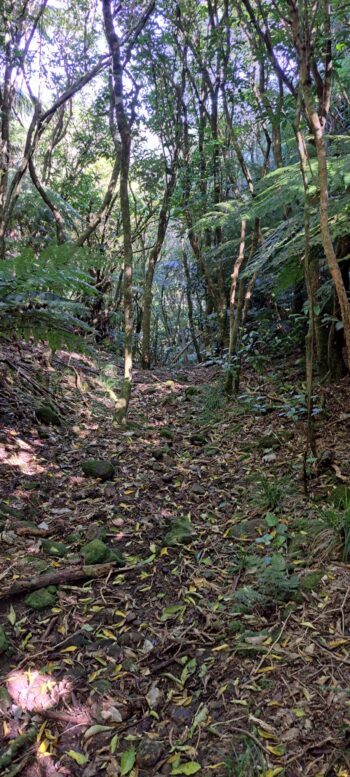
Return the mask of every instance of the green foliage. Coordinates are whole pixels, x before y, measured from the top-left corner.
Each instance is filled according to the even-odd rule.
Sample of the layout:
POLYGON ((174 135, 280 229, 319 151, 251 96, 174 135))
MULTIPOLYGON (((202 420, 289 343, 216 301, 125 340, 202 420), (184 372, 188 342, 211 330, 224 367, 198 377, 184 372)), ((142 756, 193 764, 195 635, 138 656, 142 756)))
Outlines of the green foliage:
POLYGON ((91 335, 93 331, 86 321, 88 310, 85 301, 97 294, 88 270, 92 266, 96 266, 99 260, 85 249, 75 247, 68 243, 58 246, 49 246, 37 257, 32 249, 26 248, 16 258, 3 260, 0 269, 0 329, 3 333, 15 331, 22 336, 48 340, 51 347, 56 348, 63 344, 79 346, 79 335, 91 335))
POLYGON ((340 538, 342 545, 342 556, 344 562, 348 562, 350 555, 350 502, 344 504, 343 509, 339 509, 335 505, 325 510, 324 515, 326 523, 340 538))
POLYGON ((261 484, 262 496, 265 506, 270 509, 274 510, 279 507, 282 501, 284 493, 284 489, 283 484, 277 481, 271 481, 266 477, 261 478, 261 484))
POLYGON ((227 777, 263 777, 266 768, 264 759, 260 749, 248 739, 244 739, 242 745, 244 749, 243 752, 239 752, 235 749, 231 756, 226 761, 226 770, 227 777))
POLYGON ((227 400, 222 383, 218 381, 218 383, 209 385, 204 389, 203 396, 203 403, 200 410, 199 421, 200 419, 201 424, 205 425, 214 420, 220 414, 227 404, 227 400))

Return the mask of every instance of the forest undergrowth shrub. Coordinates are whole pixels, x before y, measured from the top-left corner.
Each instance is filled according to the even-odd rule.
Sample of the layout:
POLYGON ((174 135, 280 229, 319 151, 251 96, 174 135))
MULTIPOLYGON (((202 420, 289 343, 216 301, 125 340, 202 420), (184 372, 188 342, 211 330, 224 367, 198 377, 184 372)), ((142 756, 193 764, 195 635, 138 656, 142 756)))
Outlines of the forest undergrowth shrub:
POLYGON ((289 550, 292 556, 299 556, 306 552, 312 558, 326 561, 332 558, 340 558, 347 563, 350 556, 350 504, 342 509, 332 504, 324 510, 317 519, 297 519, 293 525, 293 535, 290 542, 289 550))
POLYGON ((202 399, 202 404, 199 413, 200 424, 205 425, 219 418, 222 412, 227 405, 227 398, 224 391, 223 383, 221 381, 204 387, 202 399))
POLYGON ((90 306, 98 295, 90 271, 101 260, 84 249, 66 243, 62 245, 49 245, 38 255, 30 248, 23 249, 19 255, 3 261, 0 270, 0 333, 15 332, 26 339, 47 340, 53 350, 64 347, 84 351, 88 346, 85 341, 88 336, 92 343, 95 332, 94 328, 89 324, 90 306))
POLYGON ((265 507, 271 510, 275 510, 280 507, 282 502, 285 491, 285 483, 277 480, 270 480, 265 476, 263 476, 260 481, 260 491, 259 495, 265 507))

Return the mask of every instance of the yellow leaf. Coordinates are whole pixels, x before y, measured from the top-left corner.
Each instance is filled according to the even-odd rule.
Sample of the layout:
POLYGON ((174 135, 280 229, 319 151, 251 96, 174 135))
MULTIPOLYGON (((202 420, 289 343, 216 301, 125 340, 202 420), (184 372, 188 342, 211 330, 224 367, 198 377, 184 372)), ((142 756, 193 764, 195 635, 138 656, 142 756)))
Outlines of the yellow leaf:
POLYGON ((126 613, 124 611, 120 610, 115 610, 114 613, 115 616, 119 616, 123 618, 127 617, 126 616, 126 613))
POLYGON ((51 610, 52 613, 55 614, 59 614, 61 612, 61 608, 57 607, 52 607, 51 610))
POLYGON ((272 700, 267 702, 267 706, 272 707, 283 707, 283 705, 282 703, 275 700, 272 700))
POLYGON ((43 740, 40 744, 37 751, 40 755, 47 755, 48 753, 49 744, 47 740, 45 739, 43 739, 43 740))
POLYGON ((269 731, 266 731, 261 728, 258 728, 258 732, 261 737, 268 740, 271 739, 277 740, 275 739, 277 739, 276 735, 269 731))
POLYGON ((267 667, 257 670, 256 674, 262 674, 275 671, 276 667, 270 667, 272 666, 268 667, 267 667))
POLYGON ((109 629, 105 628, 104 630, 103 628, 103 635, 108 638, 115 640, 115 634, 109 629))
POLYGON ((281 744, 280 744, 272 746, 273 745, 267 745, 267 750, 274 755, 279 756, 280 756, 284 755, 285 751, 285 747, 281 744))
POLYGON ((44 721, 41 725, 38 732, 36 739, 37 743, 39 743, 40 742, 46 727, 46 721, 44 721))
POLYGON ((349 642, 349 640, 347 639, 339 638, 341 639, 334 640, 327 643, 327 647, 331 649, 334 648, 336 648, 349 642))
POLYGON ((300 718, 305 717, 305 711, 301 708, 295 708, 292 710, 294 714, 295 714, 297 718, 300 718))
POLYGON ((150 550, 152 554, 156 554, 157 548, 155 544, 156 543, 151 543, 149 547, 150 550))
POLYGON ((122 664, 118 664, 117 666, 116 664, 113 674, 110 679, 113 680, 119 679, 124 673, 121 672, 122 668, 122 664))
POLYGON ((219 652, 227 650, 230 648, 230 645, 226 643, 222 643, 224 644, 218 646, 214 648, 212 652, 219 652))
POLYGON ((225 762, 218 762, 218 763, 210 765, 206 767, 209 770, 215 770, 223 766, 225 766, 225 762))
POLYGON ((163 547, 160 552, 160 556, 162 556, 160 557, 168 555, 168 549, 167 547, 163 547))
POLYGON ((186 596, 184 599, 184 601, 191 604, 195 606, 196 604, 195 600, 190 596, 186 596))
POLYGON ((313 630, 317 631, 317 630, 314 625, 310 622, 306 621, 302 621, 301 624, 301 626, 313 629, 313 630))
POLYGON ((231 699, 230 703, 235 705, 246 706, 247 706, 248 703, 247 700, 239 700, 237 699, 233 700, 231 699))
POLYGON ((77 650, 77 646, 75 645, 69 645, 69 646, 61 650, 62 653, 69 653, 74 652, 77 650))
POLYGON ((46 738, 51 742, 57 742, 57 736, 53 735, 51 731, 47 729, 45 730, 46 738))

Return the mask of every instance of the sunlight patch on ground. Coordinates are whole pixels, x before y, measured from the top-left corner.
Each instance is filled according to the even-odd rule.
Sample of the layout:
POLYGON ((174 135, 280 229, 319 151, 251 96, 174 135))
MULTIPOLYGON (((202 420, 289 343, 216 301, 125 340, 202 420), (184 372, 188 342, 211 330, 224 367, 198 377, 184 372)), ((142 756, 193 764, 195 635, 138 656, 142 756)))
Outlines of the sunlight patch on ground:
POLYGON ((14 703, 26 711, 40 711, 48 709, 54 706, 64 697, 68 695, 71 689, 69 682, 64 680, 59 682, 55 680, 49 675, 42 674, 37 670, 29 670, 25 671, 16 671, 9 675, 7 682, 7 690, 14 703))

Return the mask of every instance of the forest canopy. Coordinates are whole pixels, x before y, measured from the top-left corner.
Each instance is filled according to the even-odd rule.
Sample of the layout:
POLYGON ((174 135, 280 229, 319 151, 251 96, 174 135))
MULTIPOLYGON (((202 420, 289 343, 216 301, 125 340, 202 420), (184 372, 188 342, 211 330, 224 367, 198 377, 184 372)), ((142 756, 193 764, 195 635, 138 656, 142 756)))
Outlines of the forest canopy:
POLYGON ((125 368, 121 418, 128 408, 133 356, 145 367, 172 360, 182 348, 187 359, 200 361, 226 353, 229 390, 250 305, 279 309, 281 317, 303 314, 308 332, 307 356, 309 377, 315 351, 319 375, 340 375, 348 368, 350 351, 349 270, 349 186, 350 180, 349 27, 346 3, 245 0, 187 0, 183 2, 122 3, 75 0, 17 2, 6 0, 1 4, 1 177, 0 181, 1 327, 46 340, 54 347, 70 338, 114 342, 117 352, 124 348, 125 368))

